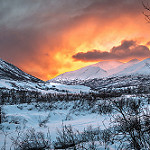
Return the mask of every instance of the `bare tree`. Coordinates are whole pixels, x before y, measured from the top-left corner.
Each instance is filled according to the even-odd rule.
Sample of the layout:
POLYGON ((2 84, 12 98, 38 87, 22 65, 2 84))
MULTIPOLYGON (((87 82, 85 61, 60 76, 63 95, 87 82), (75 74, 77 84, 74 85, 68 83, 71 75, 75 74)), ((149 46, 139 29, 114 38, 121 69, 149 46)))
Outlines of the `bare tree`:
POLYGON ((143 12, 144 15, 147 22, 150 23, 150 2, 146 0, 147 1, 142 0, 142 4, 145 10, 145 12, 143 12))
POLYGON ((133 148, 136 150, 145 149, 149 149, 150 145, 149 139, 150 137, 150 114, 149 109, 142 108, 141 100, 133 99, 132 100, 120 99, 121 100, 116 100, 112 101, 113 106, 117 113, 117 114, 114 118, 117 125, 115 126, 114 127, 114 141, 119 142, 121 146, 126 148, 126 146, 129 148, 133 148), (123 144, 128 143, 130 144, 125 145, 123 144))

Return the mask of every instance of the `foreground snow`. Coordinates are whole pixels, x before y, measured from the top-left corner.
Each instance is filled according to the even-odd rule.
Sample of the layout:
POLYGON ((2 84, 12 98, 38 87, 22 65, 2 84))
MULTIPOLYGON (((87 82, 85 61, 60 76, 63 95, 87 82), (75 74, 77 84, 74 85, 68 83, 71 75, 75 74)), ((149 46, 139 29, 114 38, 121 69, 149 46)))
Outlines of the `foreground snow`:
MULTIPOLYGON (((64 102, 57 102, 54 104, 57 108, 53 110, 46 110, 46 108, 44 108, 45 104, 41 104, 37 105, 36 103, 33 103, 29 105, 25 104, 15 105, 11 105, 3 106, 3 112, 5 112, 7 121, 2 124, 3 128, 2 131, 4 131, 9 135, 6 137, 7 145, 8 150, 12 143, 11 138, 11 137, 15 138, 17 136, 16 132, 16 128, 20 130, 22 134, 27 131, 27 129, 33 128, 37 131, 41 131, 45 133, 45 135, 48 131, 49 128, 51 136, 52 141, 55 141, 57 134, 57 129, 61 129, 62 123, 65 125, 72 125, 73 128, 82 131, 90 125, 94 127, 94 128, 99 127, 103 129, 110 125, 109 124, 109 118, 111 118, 107 115, 102 115, 104 116, 95 113, 91 113, 87 111, 80 111, 80 112, 73 109, 73 103, 71 102, 66 103, 64 102), (45 120, 47 120, 45 124, 40 123, 45 120)), ((4 132, 0 132, 0 148, 4 145, 4 141, 5 137, 4 132)), ((49 106, 49 104, 46 105, 49 106)))

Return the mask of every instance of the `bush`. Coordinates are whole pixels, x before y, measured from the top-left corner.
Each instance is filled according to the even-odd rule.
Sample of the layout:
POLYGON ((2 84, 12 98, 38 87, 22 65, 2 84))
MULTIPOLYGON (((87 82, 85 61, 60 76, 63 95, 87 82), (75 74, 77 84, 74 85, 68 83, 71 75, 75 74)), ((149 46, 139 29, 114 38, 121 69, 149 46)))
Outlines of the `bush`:
POLYGON ((35 132, 35 130, 33 129, 29 129, 31 130, 28 130, 22 137, 21 134, 22 133, 18 132, 18 137, 16 139, 12 138, 13 146, 14 144, 14 149, 19 150, 41 150, 50 149, 51 147, 51 141, 49 131, 46 138, 44 134, 45 133, 39 132, 35 132))

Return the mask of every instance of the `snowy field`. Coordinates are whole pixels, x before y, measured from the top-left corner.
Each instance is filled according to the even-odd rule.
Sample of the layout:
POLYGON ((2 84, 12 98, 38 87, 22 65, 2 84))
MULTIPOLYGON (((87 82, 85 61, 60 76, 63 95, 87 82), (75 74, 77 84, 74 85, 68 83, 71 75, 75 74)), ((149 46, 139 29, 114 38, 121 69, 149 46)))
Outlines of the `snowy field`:
MULTIPOLYGON (((92 134, 96 131, 102 132, 106 130, 111 130, 112 138, 116 133, 116 128, 112 128, 117 126, 118 128, 122 123, 118 117, 121 117, 121 113, 115 109, 116 102, 110 103, 112 100, 116 100, 116 98, 112 98, 110 101, 105 99, 106 100, 99 99, 94 102, 87 100, 63 101, 39 102, 33 102, 29 104, 4 105, 2 107, 2 111, 4 114, 3 118, 3 122, 0 127, 1 128, 0 133, 0 148, 2 148, 14 150, 15 144, 12 143, 13 139, 18 139, 18 134, 20 139, 23 139, 31 129, 34 129, 36 133, 41 131, 45 135, 50 132, 51 142, 53 143, 53 147, 57 142, 58 136, 60 135, 58 131, 62 132, 62 127, 71 125, 74 133, 77 133, 85 135, 85 131, 87 131, 89 136, 91 134, 95 136, 99 134, 92 134), (108 111, 111 105, 113 104, 113 110, 108 111), (104 109, 102 114, 101 109, 104 109), (92 127, 90 131, 90 127, 92 127)), ((136 117, 133 111, 133 106, 136 106, 138 109, 137 105, 133 105, 131 104, 140 104, 139 110, 139 114, 142 118, 142 115, 147 113, 150 109, 149 101, 148 96, 150 95, 138 95, 140 96, 134 95, 125 95, 119 98, 117 98, 118 102, 124 98, 127 102, 125 107, 123 104, 123 109, 127 119, 131 117, 136 117), (127 105, 130 103, 131 105, 127 105)), ((102 141, 95 139, 95 145, 97 142, 97 150, 105 150, 105 143, 98 143, 102 141)), ((118 149, 119 142, 110 141, 110 145, 109 146, 110 150, 118 149)), ((86 144, 89 149, 88 145, 90 141, 86 141, 84 147, 86 144)), ((119 138, 121 132, 119 132, 117 138, 119 138)), ((141 124, 143 121, 141 119, 141 124)), ((122 104, 118 103, 116 104, 122 104)), ((145 126, 142 127, 145 128, 145 126)))
MULTIPOLYGON (((33 128, 37 131, 41 131, 46 134, 47 134, 48 130, 50 131, 51 139, 53 141, 55 141, 57 134, 57 130, 62 128, 62 122, 64 126, 65 125, 72 125, 73 128, 78 130, 82 132, 83 130, 89 126, 91 126, 94 128, 99 127, 103 129, 109 126, 110 116, 106 115, 102 115, 94 113, 91 113, 87 111, 77 111, 73 109, 73 103, 71 102, 65 103, 67 102, 55 102, 54 107, 55 105, 55 109, 47 110, 44 103, 42 105, 42 103, 37 106, 37 103, 33 103, 28 105, 27 104, 13 105, 7 105, 3 106, 2 110, 5 114, 5 122, 1 124, 3 127, 1 132, 0 133, 0 149, 4 144, 5 139, 7 143, 7 148, 8 150, 11 146, 13 150, 13 147, 11 139, 12 137, 16 139, 17 135, 16 129, 20 131, 22 135, 29 129, 33 128), (45 120, 47 120, 43 124, 41 123, 45 120), (5 134, 2 132, 5 131, 5 134), (8 135, 6 136, 4 135, 6 134, 8 135)), ((49 104, 46 105, 49 106, 49 104)))

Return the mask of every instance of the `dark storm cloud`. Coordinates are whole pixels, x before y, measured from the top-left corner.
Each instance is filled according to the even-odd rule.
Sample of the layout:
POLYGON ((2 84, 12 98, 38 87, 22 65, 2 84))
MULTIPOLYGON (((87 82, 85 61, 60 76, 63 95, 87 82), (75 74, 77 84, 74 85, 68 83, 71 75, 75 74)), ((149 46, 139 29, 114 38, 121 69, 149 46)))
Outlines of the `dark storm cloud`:
POLYGON ((53 24, 53 23, 61 21, 68 17, 76 15, 78 15, 78 10, 82 9, 83 7, 88 5, 89 2, 90 4, 89 0, 81 2, 78 0, 31 0, 1 0, 0 3, 0 17, 1 21, 0 24, 9 27, 15 28, 19 28, 32 27, 32 25, 34 25, 33 28, 40 27, 46 24, 53 24))
POLYGON ((3 56, 5 58, 9 58, 9 60, 16 62, 23 61, 27 56, 28 58, 32 57, 32 55, 28 55, 33 52, 36 56, 37 49, 40 45, 39 44, 40 39, 38 38, 40 37, 39 33, 32 30, 27 29, 23 30, 11 30, 4 28, 2 29, 4 30, 0 30, 0 46, 1 56, 3 56))
POLYGON ((10 58, 15 57, 15 60, 20 59, 20 55, 21 56, 25 57, 21 54, 28 53, 28 56, 34 55, 36 50, 37 54, 40 51, 39 46, 42 42, 43 45, 46 44, 53 49, 56 43, 54 39, 58 40, 56 44, 61 43, 61 37, 67 25, 67 19, 73 16, 78 14, 77 10, 89 4, 87 0, 81 3, 79 0, 72 0, 74 1, 66 0, 12 0, 1 0, 0 3, 0 52, 2 58, 10 58), (77 5, 80 4, 80 6, 77 5))
POLYGON ((108 18, 112 17, 116 17, 123 14, 125 15, 128 14, 132 15, 136 13, 136 14, 138 13, 138 9, 140 10, 141 6, 140 8, 140 0, 94 0, 89 6, 84 9, 85 12, 89 13, 93 13, 93 14, 97 13, 102 15, 104 17, 108 17, 108 18))
POLYGON ((117 59, 119 60, 131 58, 143 58, 148 57, 150 56, 150 52, 149 48, 143 45, 139 45, 135 42, 137 41, 130 40, 130 41, 125 40, 121 42, 121 45, 113 47, 110 51, 111 52, 103 51, 105 52, 98 50, 94 50, 86 52, 87 53, 80 52, 72 56, 75 60, 85 61, 89 61, 104 60, 108 60, 117 59))

